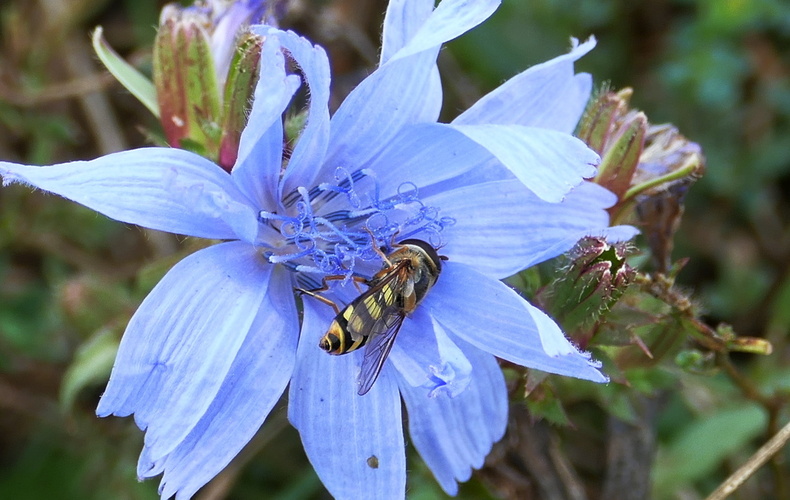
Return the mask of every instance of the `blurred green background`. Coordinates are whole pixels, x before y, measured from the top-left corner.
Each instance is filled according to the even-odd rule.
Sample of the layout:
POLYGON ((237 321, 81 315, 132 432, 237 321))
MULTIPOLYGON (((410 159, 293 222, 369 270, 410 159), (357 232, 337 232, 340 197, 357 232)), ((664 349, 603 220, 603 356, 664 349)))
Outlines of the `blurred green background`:
MULTIPOLYGON (((654 498, 703 498, 788 419, 790 369, 790 3, 780 0, 532 0, 506 0, 489 22, 453 43, 439 56, 446 89, 445 119, 449 119, 517 71, 567 51, 570 37, 597 36, 599 46, 576 66, 612 88, 634 87, 633 105, 645 111, 653 123, 671 122, 705 151, 707 175, 691 189, 673 257, 690 259, 678 280, 703 310, 708 324, 730 323, 738 334, 769 339, 775 348, 772 356, 735 356, 736 369, 778 407, 771 414, 717 369, 691 374, 668 363, 646 368, 642 379, 631 377, 631 388, 606 386, 611 401, 625 401, 605 408, 583 383, 559 380, 551 388, 568 406, 572 427, 551 434, 575 470, 584 496, 564 498, 601 498, 601 471, 592 463, 607 455, 606 412, 629 420, 635 393, 655 401, 653 425, 645 430, 656 437, 657 456, 651 471, 654 498)), ((171 264, 197 247, 195 242, 119 224, 66 201, 16 186, 0 190, 0 499, 156 499, 157 481, 137 483, 134 470, 143 437, 130 419, 97 419, 93 412, 111 366, 117 341, 132 311, 171 264)), ((110 45, 144 72, 150 71, 150 53, 161 3, 150 0, 4 0, 0 5, 0 159, 41 165, 91 157, 148 143, 158 126, 154 118, 102 69, 90 47, 89 32, 100 24, 110 45)), ((279 406, 249 448, 198 497, 305 499, 329 498, 303 455, 297 434, 286 423, 284 406, 279 406)), ((298 1, 285 23, 328 48, 333 65, 335 103, 369 72, 376 58, 385 0, 298 1)), ((497 498, 515 491, 538 491, 535 476, 506 479, 507 453, 497 448, 485 469, 462 488, 460 498, 497 498)), ((765 466, 733 498, 780 498, 782 475, 790 477, 788 465, 765 466)), ((429 472, 409 447, 409 499, 444 498, 429 472)), ((512 443, 519 430, 513 429, 504 440, 512 443)))

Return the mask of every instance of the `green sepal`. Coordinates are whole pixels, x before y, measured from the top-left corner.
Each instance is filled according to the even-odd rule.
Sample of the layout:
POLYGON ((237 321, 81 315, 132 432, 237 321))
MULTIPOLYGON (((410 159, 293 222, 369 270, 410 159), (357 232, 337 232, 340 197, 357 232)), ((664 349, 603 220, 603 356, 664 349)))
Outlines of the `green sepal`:
POLYGON ((619 116, 626 113, 628 102, 632 94, 632 89, 626 88, 617 93, 604 90, 590 102, 579 124, 575 135, 585 142, 589 147, 601 155, 609 141, 610 136, 616 126, 615 122, 619 116))
POLYGON ((625 261, 625 247, 621 245, 613 246, 598 238, 583 238, 570 253, 570 263, 562 269, 558 270, 557 276, 550 285, 541 290, 539 298, 551 316, 558 320, 567 332, 591 329, 611 308, 620 298, 632 280, 635 272, 625 261))
POLYGON ((285 121, 285 135, 286 139, 292 148, 294 146, 306 124, 308 116, 308 110, 303 110, 297 113, 289 115, 285 121))
POLYGON ((178 145, 180 149, 183 149, 194 153, 200 156, 207 158, 213 158, 212 152, 208 150, 205 144, 189 137, 185 137, 180 140, 178 145))
POLYGON ((238 153, 240 138, 242 131, 246 125, 250 107, 257 81, 262 43, 262 38, 249 32, 237 41, 236 50, 231 63, 224 90, 222 135, 219 153, 219 165, 229 170, 235 163, 238 153))
POLYGON ((631 185, 634 174, 637 168, 644 145, 646 132, 648 125, 647 118, 642 112, 636 112, 627 117, 621 128, 617 132, 615 141, 607 149, 603 157, 594 182, 604 186, 615 194, 621 201, 631 185))
POLYGON ((203 28, 195 24, 181 24, 181 29, 176 32, 175 46, 180 58, 180 73, 184 79, 183 88, 186 100, 189 104, 187 108, 187 121, 189 128, 189 138, 204 145, 207 151, 211 154, 210 159, 215 160, 218 154, 221 135, 221 107, 218 83, 209 41, 209 37, 203 28))
MULTIPOLYGON (((642 324, 638 326, 621 322, 605 326, 609 329, 628 329, 633 336, 632 346, 621 348, 615 357, 615 362, 621 369, 626 370, 634 368, 647 368, 656 366, 669 357, 676 355, 685 343, 693 328, 689 321, 677 314, 671 313, 664 315, 645 313, 642 324)), ((638 302, 634 307, 641 307, 638 302)), ((597 342, 599 337, 595 336, 597 342)))
POLYGON ((174 49, 175 21, 169 18, 160 26, 155 42, 153 52, 153 78, 161 111, 161 121, 167 143, 180 148, 182 139, 188 136, 189 130, 189 125, 186 119, 187 115, 187 102, 185 92, 182 91, 182 80, 180 76, 180 60, 178 52, 174 49))
POLYGON ((98 57, 110 73, 156 117, 161 116, 157 100, 157 93, 154 84, 144 75, 120 57, 109 45, 103 37, 103 27, 97 26, 92 35, 92 45, 98 57))

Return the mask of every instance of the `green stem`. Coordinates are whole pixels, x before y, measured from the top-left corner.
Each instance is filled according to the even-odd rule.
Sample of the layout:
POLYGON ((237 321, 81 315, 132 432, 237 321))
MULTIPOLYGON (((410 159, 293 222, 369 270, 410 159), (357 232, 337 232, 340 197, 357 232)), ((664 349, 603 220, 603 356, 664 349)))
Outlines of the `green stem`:
POLYGON ((636 186, 631 187, 623 196, 621 203, 631 200, 637 195, 653 187, 689 176, 698 168, 699 164, 698 158, 690 157, 682 167, 678 169, 661 176, 654 178, 636 186))

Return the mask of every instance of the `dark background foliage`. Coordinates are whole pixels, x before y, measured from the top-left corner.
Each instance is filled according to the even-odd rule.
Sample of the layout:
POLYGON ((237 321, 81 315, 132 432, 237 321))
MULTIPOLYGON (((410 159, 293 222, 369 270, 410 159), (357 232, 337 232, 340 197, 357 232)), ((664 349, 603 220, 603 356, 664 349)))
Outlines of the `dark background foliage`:
MULTIPOLYGON (((593 74, 598 85, 634 88, 633 105, 645 111, 652 123, 671 122, 705 151, 707 175, 691 189, 673 257, 690 257, 678 280, 702 309, 708 324, 730 323, 738 334, 769 339, 775 348, 771 356, 741 355, 733 357, 740 378, 727 377, 716 364, 704 371, 683 371, 670 360, 630 373, 628 387, 614 384, 605 387, 554 378, 534 394, 528 411, 523 401, 513 402, 511 429, 482 472, 462 487, 460 498, 600 498, 614 471, 603 467, 619 435, 640 431, 646 448, 634 451, 634 477, 643 477, 655 498, 703 498, 789 418, 785 406, 790 388, 790 78, 790 4, 780 0, 666 0, 652 1, 506 0, 490 21, 449 46, 439 57, 447 94, 444 118, 448 119, 517 71, 567 51, 570 37, 597 36, 599 46, 577 66, 593 74), (558 425, 567 416, 571 426, 558 425)), ((199 243, 115 223, 71 203, 17 186, 0 190, 0 498, 156 498, 156 481, 137 484, 134 469, 143 436, 129 419, 96 419, 93 413, 124 325, 138 303, 169 267, 199 243)), ((89 32, 101 24, 112 47, 145 72, 150 70, 150 51, 161 3, 150 0, 6 0, 0 4, 0 159, 38 164, 89 158, 146 143, 159 126, 141 105, 104 72, 90 48, 89 32)), ((201 493, 201 498, 324 498, 328 497, 304 456, 296 433, 287 425, 282 405, 238 459, 201 493)), ((328 48, 333 63, 335 102, 371 70, 376 58, 385 0, 301 0, 285 23, 328 48)), ((778 498, 787 493, 788 466, 778 463, 765 467, 739 490, 740 498, 778 498)), ((440 498, 444 495, 410 447, 409 499, 440 498)), ((637 478, 619 498, 640 498, 637 478)))

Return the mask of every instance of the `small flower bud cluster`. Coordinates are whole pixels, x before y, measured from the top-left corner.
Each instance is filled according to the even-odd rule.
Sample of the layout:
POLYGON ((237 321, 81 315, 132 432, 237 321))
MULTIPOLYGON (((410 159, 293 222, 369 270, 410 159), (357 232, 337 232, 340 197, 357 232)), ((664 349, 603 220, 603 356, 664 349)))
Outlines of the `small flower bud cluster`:
POLYGON ((656 269, 666 273, 670 268, 673 237, 682 216, 684 196, 689 186, 704 174, 705 162, 700 146, 683 137, 673 125, 651 125, 644 113, 628 108, 633 91, 627 88, 617 92, 603 92, 591 103, 579 127, 578 136, 601 155, 602 159, 595 182, 606 187, 618 196, 618 203, 610 209, 613 224, 629 219, 641 226, 651 248, 656 269))
POLYGON ((154 49, 153 74, 160 114, 166 140, 172 146, 191 150, 216 162, 228 171, 236 161, 241 132, 245 127, 250 104, 257 79, 262 38, 247 31, 250 25, 261 21, 266 2, 257 1, 239 2, 224 2, 214 1, 185 8, 172 4, 163 9, 154 49))

